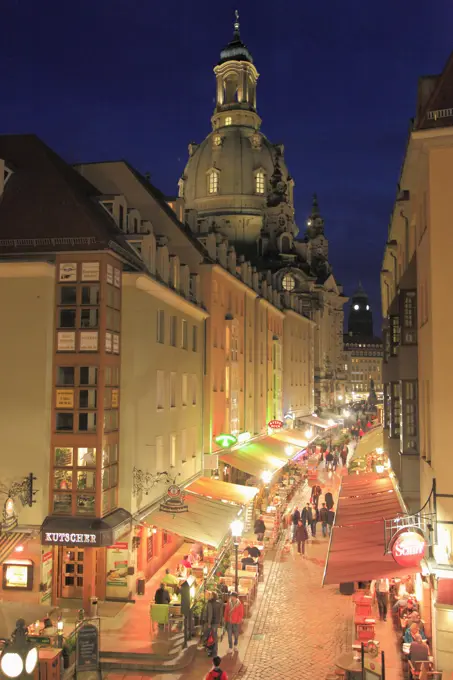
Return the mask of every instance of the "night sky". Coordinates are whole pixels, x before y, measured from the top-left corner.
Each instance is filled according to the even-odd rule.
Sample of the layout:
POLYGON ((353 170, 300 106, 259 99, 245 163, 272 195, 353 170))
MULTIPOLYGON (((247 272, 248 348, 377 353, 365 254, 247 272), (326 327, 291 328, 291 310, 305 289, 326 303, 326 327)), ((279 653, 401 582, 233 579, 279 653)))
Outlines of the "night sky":
POLYGON ((361 278, 377 316, 379 312, 379 269, 410 120, 414 113, 418 76, 440 72, 453 47, 453 6, 450 0, 323 0, 210 2, 206 0, 153 2, 149 0, 1 0, 0 28, 1 83, 0 133, 35 133, 70 162, 125 159, 151 176, 151 181, 167 194, 174 194, 186 160, 189 141, 200 142, 209 131, 215 92, 213 69, 222 47, 231 39, 234 8, 240 11, 241 36, 251 52, 260 75, 257 98, 263 131, 271 141, 284 143, 286 161, 296 184, 296 220, 301 231, 310 208, 312 192, 316 191, 325 221, 335 275, 349 296, 361 278))

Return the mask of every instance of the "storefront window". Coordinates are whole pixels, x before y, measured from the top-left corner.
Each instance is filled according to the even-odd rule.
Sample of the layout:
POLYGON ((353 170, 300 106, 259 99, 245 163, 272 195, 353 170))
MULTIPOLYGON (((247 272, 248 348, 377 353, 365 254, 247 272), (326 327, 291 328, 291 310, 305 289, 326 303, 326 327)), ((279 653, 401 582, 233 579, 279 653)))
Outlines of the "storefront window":
POLYGON ((55 447, 55 466, 62 467, 72 467, 73 463, 73 448, 63 447, 55 447))
POLYGON ((54 472, 54 489, 59 490, 72 490, 72 478, 73 474, 72 471, 66 470, 56 469, 54 472))
POLYGON ((115 487, 113 486, 117 486, 118 478, 118 467, 117 465, 113 465, 109 468, 110 472, 110 486, 115 487))
POLYGON ((76 510, 77 514, 87 514, 92 515, 95 511, 95 496, 93 495, 77 494, 76 503, 76 510))
POLYGON ((110 445, 110 463, 114 463, 117 462, 118 458, 118 443, 114 443, 110 445))
POLYGON ((30 560, 6 560, 3 565, 3 589, 32 590, 33 586, 33 562, 30 560))
POLYGON ((96 467, 96 448, 78 448, 78 464, 77 462, 78 467, 96 467))
POLYGON ((109 482, 110 478, 109 472, 109 468, 103 468, 101 473, 102 477, 102 489, 105 490, 109 488, 110 484, 109 482))
POLYGON ((56 514, 70 514, 72 509, 72 495, 64 493, 54 494, 53 499, 53 512, 56 514))
POLYGON ((102 454, 102 466, 104 467, 108 465, 109 463, 109 448, 110 448, 109 444, 104 444, 102 454))
POLYGON ((105 491, 102 495, 102 506, 101 510, 103 516, 104 515, 109 511, 110 505, 109 493, 105 491))
POLYGON ((95 471, 77 471, 77 490, 95 490, 95 485, 96 475, 95 471))
POLYGON ((109 498, 110 506, 110 510, 116 509, 117 505, 117 489, 118 488, 115 487, 111 488, 109 493, 110 495, 110 500, 109 498))

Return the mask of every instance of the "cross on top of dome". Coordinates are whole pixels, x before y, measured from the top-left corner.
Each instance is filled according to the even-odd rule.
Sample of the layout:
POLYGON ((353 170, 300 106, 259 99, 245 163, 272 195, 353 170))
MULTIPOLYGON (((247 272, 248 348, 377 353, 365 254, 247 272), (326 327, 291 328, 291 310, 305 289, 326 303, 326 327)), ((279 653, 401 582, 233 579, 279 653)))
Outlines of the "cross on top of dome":
POLYGON ((235 10, 235 16, 233 38, 224 49, 221 50, 219 65, 228 61, 246 61, 253 64, 253 58, 249 51, 241 39, 240 34, 239 14, 238 10, 235 10))

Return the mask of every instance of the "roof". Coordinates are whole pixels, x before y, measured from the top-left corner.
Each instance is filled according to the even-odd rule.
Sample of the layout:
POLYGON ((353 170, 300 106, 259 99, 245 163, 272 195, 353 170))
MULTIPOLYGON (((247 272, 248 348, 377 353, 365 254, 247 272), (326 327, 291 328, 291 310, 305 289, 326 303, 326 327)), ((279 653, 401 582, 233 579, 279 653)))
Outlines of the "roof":
POLYGON ((0 135, 0 157, 13 172, 6 184, 0 199, 0 255, 49 253, 49 252, 114 250, 136 269, 143 269, 144 265, 111 217, 99 203, 100 192, 35 135, 0 135))
POLYGON ((217 548, 221 545, 229 531, 231 522, 243 511, 238 506, 214 501, 195 494, 187 494, 184 499, 189 511, 173 514, 157 510, 148 515, 146 520, 160 528, 201 543, 217 548))
POLYGON ((311 415, 312 416, 303 416, 300 420, 310 425, 310 426, 314 426, 319 427, 323 429, 329 429, 331 426, 327 420, 323 418, 311 415))
POLYGON ((304 448, 308 445, 307 438, 303 432, 297 429, 293 429, 289 430, 283 430, 274 434, 273 437, 278 440, 284 442, 289 445, 293 445, 299 449, 304 448))
POLYGON ((238 61, 246 61, 253 64, 253 60, 252 56, 240 37, 239 26, 239 14, 236 10, 236 19, 234 25, 233 39, 228 44, 225 48, 223 48, 220 54, 220 59, 219 64, 221 64, 231 60, 238 61))
POLYGON ((274 438, 273 436, 267 436, 250 442, 228 453, 218 456, 222 462, 253 476, 259 477, 261 473, 267 470, 273 474, 280 469, 292 458, 293 452, 288 455, 287 450, 287 444, 274 438))
POLYGON ((189 485, 184 491, 205 496, 211 499, 220 500, 241 505, 246 505, 256 496, 259 490, 258 488, 230 483, 206 477, 200 477, 189 485))

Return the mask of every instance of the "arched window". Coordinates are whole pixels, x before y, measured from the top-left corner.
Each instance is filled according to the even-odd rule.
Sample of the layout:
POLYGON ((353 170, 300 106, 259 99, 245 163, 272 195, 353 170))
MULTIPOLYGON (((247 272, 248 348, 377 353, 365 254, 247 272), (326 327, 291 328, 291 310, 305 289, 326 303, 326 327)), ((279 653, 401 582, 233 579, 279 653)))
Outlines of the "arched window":
POLYGON ((209 173, 208 178, 208 190, 209 194, 217 194, 219 189, 219 174, 215 170, 211 170, 209 173))
POLYGON ((284 290, 289 291, 293 291, 295 287, 295 281, 294 277, 290 274, 287 274, 283 277, 282 282, 282 286, 284 290))
POLYGON ((231 116, 227 116, 225 119, 225 126, 230 126, 232 123, 232 118, 231 116))
POLYGON ((256 172, 255 179, 255 191, 257 194, 261 194, 261 195, 265 193, 265 176, 263 171, 261 170, 260 170, 256 172))
POLYGON ((291 250, 291 240, 289 236, 285 235, 284 234, 281 238, 281 252, 284 253, 289 253, 291 250))

